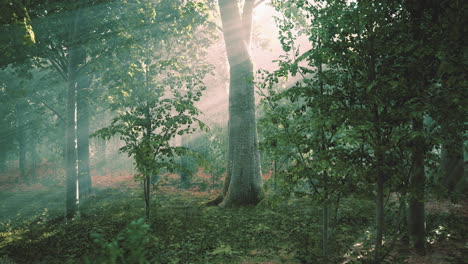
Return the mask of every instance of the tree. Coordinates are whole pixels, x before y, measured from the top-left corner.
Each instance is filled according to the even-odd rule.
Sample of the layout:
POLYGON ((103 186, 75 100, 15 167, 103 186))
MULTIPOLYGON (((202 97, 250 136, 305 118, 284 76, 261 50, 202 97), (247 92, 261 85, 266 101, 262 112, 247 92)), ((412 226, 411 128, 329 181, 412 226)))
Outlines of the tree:
POLYGON ((229 99, 229 111, 227 169, 227 175, 221 196, 207 204, 219 204, 225 207, 248 205, 255 205, 263 198, 262 182, 260 170, 256 121, 253 76, 253 65, 249 54, 253 9, 255 4, 254 0, 246 0, 243 7, 242 18, 236 0, 218 0, 224 37, 230 70, 229 99))
POLYGON ((90 86, 91 81, 89 75, 86 73, 81 73, 78 78, 76 83, 77 95, 77 104, 76 108, 77 114, 77 149, 78 171, 79 197, 87 196, 92 190, 92 184, 90 172, 89 145, 89 137, 90 133, 89 130, 90 108, 89 104, 90 86))
POLYGON ((111 107, 116 113, 111 125, 97 131, 95 135, 107 139, 118 134, 125 144, 120 150, 133 157, 137 173, 135 177, 143 182, 146 218, 150 218, 151 196, 151 186, 156 185, 162 168, 173 172, 177 165, 176 157, 186 153, 185 148, 171 145, 170 141, 177 135, 181 136, 194 131, 195 127, 205 127, 197 118, 199 111, 194 104, 200 97, 205 88, 202 79, 210 68, 197 58, 204 53, 203 46, 209 44, 210 29, 207 25, 207 9, 203 4, 180 1, 177 6, 173 1, 164 0, 155 2, 151 1, 144 1, 136 3, 126 3, 114 12, 116 17, 124 17, 126 24, 119 28, 124 45, 113 47, 113 54, 102 61, 102 68, 106 68, 110 63, 114 67, 103 74, 102 81, 109 87, 108 96, 111 107), (203 34, 202 29, 207 30, 203 34))
MULTIPOLYGON (((315 129, 322 130, 338 143, 332 149, 341 148, 345 152, 334 157, 345 157, 354 162, 350 164, 362 183, 375 185, 375 194, 368 193, 376 198, 376 210, 374 262, 380 263, 387 253, 383 249, 382 240, 389 230, 385 230, 385 220, 384 193, 397 192, 400 196, 400 206, 405 200, 405 195, 409 191, 410 205, 410 232, 415 245, 424 247, 425 236, 424 225, 424 170, 425 154, 429 148, 426 143, 423 122, 424 115, 428 113, 428 99, 432 88, 434 48, 423 44, 410 27, 409 12, 401 2, 377 3, 371 1, 345 2, 338 1, 334 2, 318 1, 314 3, 302 1, 287 1, 275 3, 279 10, 283 12, 285 21, 293 21, 279 25, 282 32, 280 39, 286 52, 292 52, 290 57, 284 56, 280 62, 280 68, 271 79, 277 83, 279 78, 302 73, 303 80, 299 82, 288 92, 291 103, 300 104, 304 101, 318 100, 320 96, 311 92, 314 86, 331 87, 331 92, 324 93, 331 98, 326 106, 335 110, 328 114, 318 101, 308 111, 322 111, 328 115, 328 119, 315 129), (299 33, 306 34, 313 48, 302 53, 293 46, 295 39, 291 29, 296 28, 299 33), (309 92, 300 94, 301 86, 310 86, 309 92), (428 67, 422 68, 417 66, 423 60, 428 67), (343 124, 345 126, 337 133, 333 130, 343 124), (321 61, 325 65, 322 71, 321 61), (331 126, 326 126, 327 122, 331 122, 331 126), (335 122, 333 117, 338 117, 335 122)), ((311 145, 314 153, 320 153, 321 145, 311 145)), ((314 132, 309 130, 304 137, 314 138, 314 132)), ((310 121, 321 116, 319 112, 311 116, 310 121)), ((294 118, 285 119, 290 127, 294 118)), ((337 159, 336 164, 343 163, 344 159, 337 159)), ((332 161, 326 155, 324 160, 332 161)), ((322 163, 320 159, 312 163, 322 163)))

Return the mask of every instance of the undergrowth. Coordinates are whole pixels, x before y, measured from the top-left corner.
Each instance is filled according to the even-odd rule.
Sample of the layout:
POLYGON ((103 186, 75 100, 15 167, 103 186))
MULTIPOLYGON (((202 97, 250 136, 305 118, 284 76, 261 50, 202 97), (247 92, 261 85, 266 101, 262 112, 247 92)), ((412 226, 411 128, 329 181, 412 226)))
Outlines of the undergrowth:
MULTIPOLYGON (((319 263, 321 259, 321 207, 309 199, 293 199, 251 207, 226 209, 215 207, 206 207, 203 203, 209 200, 208 193, 196 193, 185 190, 158 191, 154 196, 151 220, 147 221, 140 218, 144 215, 143 199, 140 189, 130 188, 100 190, 80 204, 80 213, 75 219, 66 223, 60 215, 49 215, 57 208, 44 210, 20 222, 14 224, 10 221, 3 221, 0 226, 0 256, 13 263, 266 263, 319 263)), ((333 262, 342 262, 352 254, 363 254, 355 248, 356 244, 372 241, 371 231, 373 224, 373 201, 353 198, 343 201, 338 214, 338 223, 332 223, 331 242, 330 248, 334 255, 333 262)), ((430 226, 436 226, 438 218, 432 216, 430 226)), ((355 263, 361 263, 355 258, 355 263)))

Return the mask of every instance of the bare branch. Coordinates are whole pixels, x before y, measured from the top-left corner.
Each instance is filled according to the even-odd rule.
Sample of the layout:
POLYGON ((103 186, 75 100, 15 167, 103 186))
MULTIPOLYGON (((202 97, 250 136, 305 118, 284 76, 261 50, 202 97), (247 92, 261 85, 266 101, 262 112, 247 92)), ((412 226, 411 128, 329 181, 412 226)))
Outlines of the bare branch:
POLYGON ((53 112, 62 122, 65 122, 65 119, 54 109, 41 99, 37 97, 33 96, 30 96, 31 98, 36 100, 40 102, 42 104, 47 108, 53 112))

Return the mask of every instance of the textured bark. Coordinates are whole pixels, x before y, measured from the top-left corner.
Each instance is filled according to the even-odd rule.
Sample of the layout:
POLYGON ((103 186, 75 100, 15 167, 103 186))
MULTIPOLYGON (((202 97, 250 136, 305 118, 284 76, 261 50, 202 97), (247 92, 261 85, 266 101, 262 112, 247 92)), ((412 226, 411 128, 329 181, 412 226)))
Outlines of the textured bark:
POLYGON ((89 164, 89 89, 90 81, 85 72, 78 77, 77 90, 77 136, 78 170, 78 176, 80 197, 88 195, 92 190, 92 185, 89 164))
POLYGON ((25 108, 25 104, 23 103, 17 103, 16 106, 16 112, 17 132, 16 130, 18 145, 19 168, 20 174, 20 179, 24 181, 26 180, 26 137, 25 133, 26 129, 25 114, 24 115, 25 108))
POLYGON ((247 0, 244 5, 243 20, 240 15, 236 0, 220 0, 219 2, 224 37, 230 70, 229 109, 228 154, 227 176, 223 191, 223 200, 220 205, 228 207, 232 206, 253 205, 257 204, 263 196, 258 147, 255 112, 255 105, 253 79, 253 67, 249 53, 248 47, 250 36, 250 30, 253 7, 251 0, 247 0))
MULTIPOLYGON (((425 185, 424 158, 424 137, 421 135, 414 140, 414 146, 412 151, 413 169, 410 176, 409 185, 410 195, 408 217, 408 232, 410 240, 410 244, 421 254, 424 254, 425 250, 426 233, 425 230, 425 211, 424 207, 425 185)), ((423 133, 423 120, 422 116, 413 120, 413 133, 423 133)))

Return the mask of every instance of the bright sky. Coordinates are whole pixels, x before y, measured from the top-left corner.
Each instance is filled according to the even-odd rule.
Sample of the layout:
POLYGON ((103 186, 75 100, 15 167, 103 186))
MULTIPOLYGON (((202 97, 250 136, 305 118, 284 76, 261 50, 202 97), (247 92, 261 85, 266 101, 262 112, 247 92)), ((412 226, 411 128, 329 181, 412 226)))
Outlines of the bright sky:
MULTIPOLYGON (((210 56, 207 60, 215 66, 215 75, 206 77, 207 90, 199 103, 199 108, 206 114, 203 119, 213 121, 217 123, 227 122, 228 98, 228 68, 225 51, 225 48, 221 31, 219 41, 210 48, 210 56)), ((253 26, 253 38, 251 54, 255 70, 261 69, 274 70, 276 65, 271 62, 279 57, 282 52, 280 43, 277 37, 277 29, 273 18, 274 10, 268 3, 270 1, 266 1, 257 6, 254 11, 253 26), (260 47, 259 42, 269 44, 265 47, 260 47)))
MULTIPOLYGON (((215 66, 215 75, 205 77, 207 88, 198 106, 206 115, 201 118, 209 123, 213 122, 221 124, 227 121, 228 117, 227 113, 228 107, 228 68, 225 51, 225 48, 221 32, 219 32, 220 36, 219 41, 210 48, 208 61, 215 66)), ((258 5, 254 11, 253 24, 253 28, 252 32, 253 36, 251 51, 252 60, 254 64, 254 70, 263 69, 273 71, 277 68, 278 64, 271 61, 278 59, 284 52, 278 39, 278 30, 275 23, 274 16, 279 14, 270 5, 268 0, 258 5), (264 42, 268 45, 259 45, 264 42)), ((301 52, 306 51, 306 40, 301 47, 301 52)), ((258 96, 256 95, 258 101, 258 96)))

